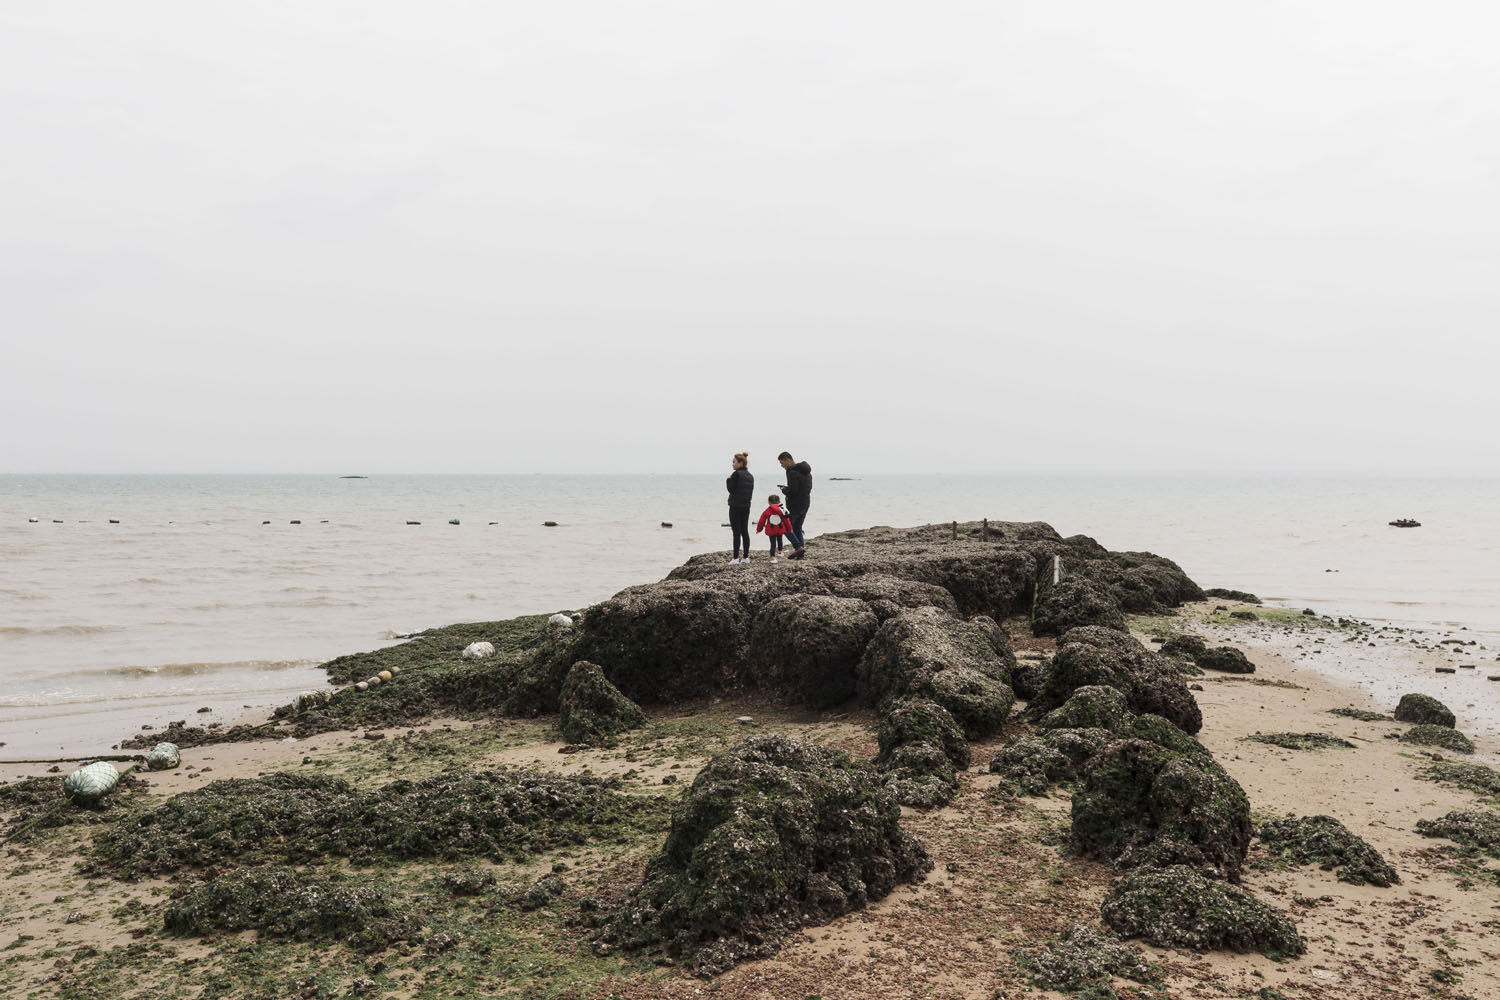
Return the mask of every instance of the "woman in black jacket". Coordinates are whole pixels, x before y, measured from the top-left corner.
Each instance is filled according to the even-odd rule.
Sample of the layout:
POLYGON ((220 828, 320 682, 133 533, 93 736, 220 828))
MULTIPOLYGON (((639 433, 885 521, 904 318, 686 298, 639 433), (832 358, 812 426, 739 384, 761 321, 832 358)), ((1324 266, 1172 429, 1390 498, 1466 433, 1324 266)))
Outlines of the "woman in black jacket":
POLYGON ((733 535, 733 557, 730 564, 746 563, 750 562, 750 541, 748 522, 754 495, 754 478, 748 469, 748 451, 734 455, 731 475, 726 479, 730 522, 733 535), (743 542, 743 560, 740 554, 743 542))

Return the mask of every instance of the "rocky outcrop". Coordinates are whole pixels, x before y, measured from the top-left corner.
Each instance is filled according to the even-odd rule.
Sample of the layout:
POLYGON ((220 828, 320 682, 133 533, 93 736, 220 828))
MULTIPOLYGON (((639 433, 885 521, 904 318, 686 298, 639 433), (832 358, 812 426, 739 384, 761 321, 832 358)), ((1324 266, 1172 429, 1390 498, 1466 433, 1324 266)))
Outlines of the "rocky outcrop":
POLYGON ((644 879, 597 932, 595 949, 604 953, 617 948, 663 953, 705 974, 719 973, 741 960, 774 954, 787 934, 804 925, 822 923, 888 895, 898 884, 918 880, 932 865, 922 845, 900 828, 900 808, 883 788, 874 772, 838 751, 777 736, 757 736, 712 759, 697 776, 676 813, 665 846, 647 865, 644 879))
POLYGON ((1100 728, 1115 733, 1125 730, 1134 719, 1123 695, 1113 687, 1101 686, 1084 686, 1074 690, 1065 703, 1039 720, 1036 726, 1040 729, 1100 728))
POLYGON ((1456 728, 1456 718, 1453 712, 1438 699, 1424 694, 1412 693, 1402 696, 1394 713, 1394 720, 1419 725, 1430 725, 1441 726, 1451 729, 1456 728))
POLYGON ((1189 734, 1196 734, 1202 726, 1201 713, 1178 670, 1164 657, 1148 650, 1131 636, 1096 626, 1072 629, 1062 637, 1051 663, 1044 686, 1029 708, 1032 713, 1041 714, 1059 707, 1081 686, 1108 686, 1120 691, 1133 712, 1155 714, 1167 719, 1189 734))
POLYGON ((859 661, 880 623, 868 602, 850 597, 789 595, 771 600, 755 617, 752 645, 753 657, 760 671, 759 686, 788 688, 797 701, 814 708, 827 708, 844 702, 855 696, 859 661))
POLYGON ((608 681, 600 667, 587 661, 573 663, 561 687, 559 727, 565 740, 572 744, 591 745, 607 745, 619 734, 644 725, 646 718, 644 712, 608 681))
POLYGON ((955 618, 934 608, 924 608, 903 612, 882 624, 869 644, 859 665, 859 685, 863 697, 879 707, 901 697, 928 698, 945 707, 971 739, 993 734, 1008 715, 1015 698, 1009 686, 1009 663, 996 652, 994 631, 981 625, 955 618))

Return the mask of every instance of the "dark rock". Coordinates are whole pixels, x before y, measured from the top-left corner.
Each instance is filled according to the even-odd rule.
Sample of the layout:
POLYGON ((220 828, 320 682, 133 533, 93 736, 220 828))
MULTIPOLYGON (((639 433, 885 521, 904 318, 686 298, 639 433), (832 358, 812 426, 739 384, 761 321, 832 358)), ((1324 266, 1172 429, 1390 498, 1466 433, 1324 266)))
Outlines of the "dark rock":
POLYGON ((1237 674, 1249 674, 1255 672, 1255 667, 1240 649, 1224 646, 1207 649, 1196 657, 1196 664, 1202 668, 1237 674))
POLYGON ((1061 639, 1043 688, 1032 702, 1030 712, 1040 714, 1060 707, 1078 687, 1098 685, 1112 687, 1121 692, 1132 711, 1160 715, 1190 734, 1198 732, 1202 724, 1201 713, 1180 674, 1168 659, 1148 649, 1128 635, 1098 627, 1084 627, 1069 631, 1061 639))
POLYGON ((1045 588, 1037 600, 1032 616, 1032 631, 1039 636, 1059 635, 1074 627, 1092 625, 1109 628, 1122 632, 1128 631, 1123 612, 1113 596, 1087 580, 1064 579, 1059 584, 1045 588))
POLYGON ((1466 754, 1473 754, 1475 749, 1473 743, 1463 734, 1454 729, 1439 725, 1424 724, 1415 726, 1398 738, 1403 742, 1426 746, 1434 746, 1454 752, 1466 754))
POLYGON ((995 650, 993 633, 981 624, 956 619, 933 607, 905 611, 882 624, 866 649, 859 667, 861 691, 865 699, 879 706, 901 697, 926 697, 947 709, 971 739, 993 734, 1008 714, 1015 697, 1008 686, 1010 665, 995 650))
POLYGON ((616 735, 646 724, 646 714, 608 681, 599 665, 580 660, 572 665, 562 685, 560 697, 560 728, 565 739, 570 743, 588 745, 607 745, 616 735))
POLYGON ((825 922, 888 895, 899 883, 918 880, 932 865, 922 845, 900 828, 900 809, 873 772, 839 751, 766 734, 750 738, 711 760, 698 775, 675 814, 665 846, 648 864, 644 878, 598 934, 596 948, 661 951, 674 960, 689 960, 699 973, 717 974, 743 959, 775 954, 785 936, 800 926, 825 922))
POLYGON ((1272 855, 1285 858, 1295 864, 1316 864, 1324 871, 1337 870, 1338 881, 1358 885, 1369 884, 1386 888, 1400 881, 1396 872, 1372 846, 1352 833, 1334 817, 1319 815, 1310 817, 1289 817, 1264 824, 1257 831, 1262 843, 1272 855))
POLYGON ((1159 947, 1196 950, 1228 949, 1240 952, 1259 951, 1275 959, 1301 955, 1305 948, 1291 921, 1243 889, 1205 876, 1185 865, 1129 873, 1115 883, 1100 909, 1107 926, 1126 937, 1138 936, 1159 947))
POLYGON ((1012 738, 992 758, 989 765, 991 773, 999 775, 1019 793, 1034 796, 1044 795, 1053 785, 1070 785, 1079 779, 1085 765, 1094 755, 1114 741, 1115 736, 1105 729, 1071 728, 1041 731, 1012 738))
POLYGON ((954 765, 939 746, 926 743, 912 743, 899 746, 886 756, 881 768, 885 787, 895 801, 902 805, 922 809, 928 809, 947 804, 957 793, 960 787, 954 765))
POLYGON ((924 607, 937 607, 958 616, 958 604, 947 590, 937 585, 883 574, 866 574, 851 578, 836 578, 829 581, 829 586, 833 593, 841 597, 861 599, 874 605, 890 609, 891 614, 880 614, 881 621, 904 609, 924 607))
POLYGON ((1248 801, 1240 785, 1201 747, 1188 751, 1133 738, 1115 742, 1096 755, 1087 765, 1082 786, 1072 797, 1072 845, 1082 855, 1112 860, 1123 867, 1164 867, 1181 863, 1211 869, 1237 882, 1252 834, 1248 801))
POLYGON ((761 685, 790 688, 800 702, 815 708, 830 707, 851 699, 856 692, 858 664, 879 623, 869 604, 857 598, 804 595, 788 595, 771 600, 756 616, 753 632, 754 659, 762 672, 761 685))
POLYGON ((1254 621, 1258 620, 1258 616, 1254 612, 1246 610, 1236 610, 1229 612, 1229 617, 1240 620, 1250 621, 1254 621))
POLYGON ((1402 696, 1394 713, 1395 720, 1414 724, 1443 726, 1451 729, 1456 727, 1456 717, 1440 700, 1424 694, 1412 693, 1402 696))
POLYGON ((970 762, 970 747, 948 710, 929 700, 898 700, 881 718, 876 729, 880 750, 875 763, 884 776, 884 783, 898 803, 917 808, 929 808, 948 803, 960 788, 955 769, 966 769, 970 762))

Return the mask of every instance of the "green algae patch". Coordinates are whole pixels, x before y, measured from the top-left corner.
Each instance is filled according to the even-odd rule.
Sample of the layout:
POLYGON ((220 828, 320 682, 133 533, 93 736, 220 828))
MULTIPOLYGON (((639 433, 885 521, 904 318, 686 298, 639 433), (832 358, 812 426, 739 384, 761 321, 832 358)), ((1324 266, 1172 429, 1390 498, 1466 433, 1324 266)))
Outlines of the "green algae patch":
POLYGON ((1241 952, 1260 952, 1274 959, 1299 956, 1306 950, 1293 923, 1278 911, 1259 900, 1243 888, 1213 879, 1185 865, 1156 870, 1142 870, 1126 874, 1114 884, 1100 909, 1107 926, 1125 937, 1140 937, 1161 948, 1188 948, 1197 951, 1225 949, 1241 952))
POLYGON ((1451 839, 1471 852, 1483 853, 1495 858, 1500 858, 1500 813, 1485 811, 1453 811, 1436 820, 1419 820, 1416 825, 1417 832, 1427 837, 1451 839))
POLYGON ((256 930, 266 934, 316 940, 344 940, 357 950, 372 951, 412 936, 420 927, 420 920, 404 911, 387 885, 359 882, 346 876, 309 874, 282 866, 239 869, 184 890, 169 903, 164 914, 164 928, 174 934, 206 936, 219 931, 256 930))
POLYGON ((1360 721, 1372 722, 1379 721, 1392 721, 1392 716, 1388 714, 1349 707, 1338 707, 1328 710, 1328 714, 1360 721))
POLYGON ((586 661, 579 661, 571 667, 561 687, 559 728, 568 743, 590 745, 609 745, 618 734, 643 726, 647 720, 644 712, 609 682, 600 667, 586 661))
POLYGON ((1263 824, 1258 831, 1261 842, 1270 854, 1300 865, 1315 864, 1325 871, 1335 871, 1338 881, 1356 885, 1369 884, 1386 888, 1400 881, 1396 872, 1370 844, 1352 833, 1340 822, 1332 817, 1319 815, 1308 817, 1290 817, 1263 824))
POLYGON ((618 948, 659 953, 687 962, 702 975, 722 972, 743 959, 775 954, 787 934, 802 926, 823 923, 885 897, 900 883, 916 881, 932 867, 923 845, 902 829, 900 808, 871 769, 852 760, 846 753, 769 734, 753 737, 711 760, 698 775, 673 817, 671 831, 661 851, 649 861, 643 880, 602 924, 596 937, 595 951, 607 954, 618 948))
POLYGON ((333 684, 350 684, 394 667, 402 669, 402 684, 406 671, 462 665, 462 651, 474 642, 490 642, 496 649, 489 661, 506 660, 526 655, 540 646, 553 628, 547 624, 548 615, 532 615, 502 621, 463 623, 425 630, 398 644, 371 651, 340 656, 322 665, 333 684))
POLYGON ((1439 700, 1424 694, 1410 693, 1402 696, 1394 713, 1395 720, 1419 725, 1432 725, 1453 729, 1456 725, 1456 718, 1453 712, 1439 700))
POLYGON ((1444 759, 1439 759, 1430 764, 1420 775, 1425 779, 1456 786, 1481 795, 1500 798, 1500 771, 1482 764, 1444 759))
POLYGON ((1039 988, 1067 993, 1081 993, 1093 988, 1101 996, 1115 996, 1109 988, 1112 978, 1117 976, 1148 985, 1161 983, 1163 976, 1161 967, 1145 958, 1138 950, 1108 933, 1085 924, 1077 924, 1068 929, 1055 941, 1042 948, 1029 963, 1031 983, 1039 988))
POLYGON ((1475 752, 1474 744, 1463 734, 1454 729, 1434 724, 1424 724, 1415 726, 1399 737, 1401 742, 1424 746, 1432 746, 1458 753, 1471 754, 1475 752))
POLYGON ((1211 869, 1237 882, 1252 833, 1248 801, 1242 788, 1204 749, 1194 744, 1195 750, 1168 747, 1137 738, 1116 741, 1097 754, 1086 766, 1084 781, 1072 799, 1072 847, 1083 856, 1112 860, 1122 867, 1164 867, 1184 864, 1211 869))
POLYGON ((653 800, 621 795, 602 781, 517 769, 449 772, 421 780, 399 780, 367 793, 337 778, 284 773, 253 779, 224 779, 174 797, 157 808, 125 820, 96 837, 88 862, 95 872, 128 879, 232 861, 256 859, 304 862, 332 854, 357 860, 480 857, 518 859, 562 846, 581 844, 649 824, 660 807, 653 800))
POLYGON ((1259 733, 1241 738, 1246 741, 1257 742, 1287 749, 1312 752, 1331 749, 1355 749, 1355 743, 1320 732, 1310 732, 1300 733, 1280 732, 1278 733, 1259 733))

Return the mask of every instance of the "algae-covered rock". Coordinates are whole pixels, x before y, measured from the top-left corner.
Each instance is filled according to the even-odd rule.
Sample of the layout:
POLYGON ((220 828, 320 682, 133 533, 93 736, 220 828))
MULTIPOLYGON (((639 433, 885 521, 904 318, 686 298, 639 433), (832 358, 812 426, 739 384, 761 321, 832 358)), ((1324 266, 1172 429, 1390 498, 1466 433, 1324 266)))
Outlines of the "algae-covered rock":
POLYGON ((599 665, 580 660, 572 666, 561 688, 560 703, 560 728, 564 737, 570 744, 605 745, 618 734, 645 724, 647 718, 640 708, 628 699, 606 679, 599 665))
POLYGON ((1101 686, 1084 686, 1074 690, 1065 703, 1038 720, 1038 729, 1097 728, 1117 732, 1127 727, 1133 718, 1124 696, 1116 688, 1101 686))
POLYGON ((1035 635, 1059 635, 1075 627, 1093 625, 1124 632, 1128 630, 1120 605, 1113 596, 1086 580, 1065 579, 1058 584, 1045 588, 1038 598, 1032 613, 1032 629, 1035 635))
POLYGON ((1224 646, 1206 649, 1195 657, 1196 664, 1201 668, 1239 674, 1249 674, 1254 672, 1255 668, 1242 651, 1233 647, 1224 646))
POLYGON ((1231 600, 1259 605, 1263 602, 1255 594, 1238 590, 1221 588, 1210 588, 1203 592, 1204 596, 1224 600, 1231 600))
POLYGON ((1488 796, 1500 796, 1500 772, 1486 765, 1446 759, 1438 759, 1431 763, 1424 771, 1421 776, 1427 779, 1455 785, 1478 794, 1488 796))
POLYGON ((903 700, 896 701, 878 722, 877 734, 880 750, 875 762, 889 791, 900 804, 918 808, 930 808, 950 802, 960 787, 955 770, 967 768, 970 762, 970 747, 950 713, 932 700, 903 700))
POLYGON ((884 785, 895 801, 902 805, 922 809, 934 808, 949 803, 959 791, 960 786, 953 763, 940 747, 929 743, 909 743, 895 748, 885 759, 881 767, 884 785))
POLYGON ((1129 635, 1103 628, 1090 626, 1071 630, 1062 637, 1047 674, 1045 685, 1031 704, 1030 711, 1039 715, 1062 706, 1077 688, 1088 686, 1108 686, 1120 691, 1133 712, 1160 715, 1190 734, 1197 733, 1202 725, 1201 713, 1184 680, 1168 659, 1147 649, 1129 635))
POLYGON ((988 769, 1022 794, 1037 796, 1044 795, 1053 785, 1068 785, 1078 780, 1087 761, 1115 739, 1114 735, 1105 729, 1093 728, 1043 730, 1011 739, 992 757, 988 769))
POLYGON ((1010 672, 1012 689, 1016 697, 1030 701, 1036 697, 1045 685, 1050 666, 1050 657, 1019 659, 1016 666, 1010 672))
POLYGON ((1337 819, 1324 815, 1307 817, 1289 817, 1263 824, 1257 832, 1268 852, 1297 864, 1316 864, 1324 871, 1335 870, 1339 881, 1357 885, 1369 884, 1386 888, 1400 881, 1396 872, 1370 844, 1352 833, 1337 819))
POLYGON ((1443 837, 1454 841, 1466 848, 1500 858, 1500 812, 1477 811, 1453 811, 1436 820, 1419 820, 1416 825, 1417 832, 1427 837, 1443 837))
POLYGON ((1466 754, 1474 753, 1474 745, 1466 736, 1455 729, 1433 724, 1423 724, 1415 726, 1398 738, 1403 742, 1425 746, 1434 746, 1454 752, 1466 754))
POLYGON ((1068 929, 1054 942, 1043 948, 1031 962, 1031 982, 1040 988, 1068 993, 1077 993, 1091 987, 1107 988, 1112 977, 1117 976, 1143 983, 1159 983, 1163 977, 1160 967, 1145 958, 1137 949, 1098 929, 1087 925, 1077 924, 1068 929))
POLYGON ((1456 717, 1440 700, 1424 694, 1411 693, 1402 696, 1394 713, 1395 720, 1419 725, 1443 726, 1452 730, 1456 725, 1456 717))
POLYGON ((860 688, 865 698, 878 706, 900 697, 924 697, 940 703, 951 713, 970 738, 978 738, 994 732, 1004 720, 1014 701, 1008 682, 1013 658, 1008 661, 996 652, 994 633, 983 625, 955 618, 932 607, 903 612, 883 623, 867 647, 859 666, 860 688))
POLYGON ((1227 949, 1240 952, 1259 951, 1275 959, 1301 955, 1305 948, 1291 920, 1239 887, 1209 877, 1189 867, 1180 865, 1158 870, 1149 869, 1132 872, 1117 880, 1100 909, 1107 926, 1126 937, 1141 937, 1157 947, 1203 950, 1227 949))
POLYGON ((153 809, 126 818, 96 838, 89 859, 93 871, 129 879, 228 860, 264 859, 300 862, 331 854, 369 861, 379 857, 455 859, 480 855, 498 860, 523 858, 533 853, 586 842, 648 816, 653 803, 615 792, 599 779, 568 777, 521 769, 477 771, 460 769, 417 781, 400 779, 368 793, 335 778, 281 772, 254 779, 223 779, 175 796, 153 809))
POLYGON ((596 949, 647 949, 690 962, 701 974, 721 972, 742 959, 774 954, 787 934, 803 925, 822 923, 886 896, 900 883, 918 880, 932 865, 921 843, 900 828, 900 809, 871 770, 838 751, 777 736, 754 736, 709 761, 694 781, 673 818, 671 831, 662 849, 648 864, 643 881, 598 932, 596 949))
POLYGON ((757 613, 752 634, 753 659, 762 673, 761 685, 789 688, 799 701, 814 708, 827 708, 851 699, 856 691, 858 664, 880 621, 868 603, 858 598, 811 595, 788 595, 772 600, 757 613))
POLYGON ((1237 882, 1252 834, 1248 801, 1240 785, 1206 752, 1183 752, 1138 738, 1118 740, 1094 756, 1085 770, 1084 782, 1072 799, 1072 845, 1079 854, 1112 860, 1123 867, 1164 867, 1181 864, 1211 869, 1237 882))
POLYGON ((360 950, 374 950, 414 935, 420 928, 420 920, 402 912, 392 892, 381 884, 364 884, 336 875, 310 874, 279 866, 237 869, 181 892, 168 904, 163 918, 166 931, 187 935, 207 935, 217 931, 257 930, 263 934, 322 940, 346 940, 360 950))
POLYGON ((876 764, 881 765, 897 747, 912 744, 926 744, 937 746, 957 769, 967 769, 971 760, 970 745, 948 711, 933 701, 921 699, 904 699, 893 703, 890 709, 880 717, 877 726, 878 753, 876 764))
POLYGON ((576 632, 581 632, 578 656, 607 666, 609 679, 627 696, 641 703, 670 703, 708 694, 721 685, 723 671, 744 662, 751 625, 750 609, 736 589, 713 581, 669 581, 629 588, 586 611, 576 632))
POLYGON ((1169 637, 1158 649, 1162 654, 1182 656, 1194 661, 1208 649, 1206 641, 1201 637, 1188 633, 1179 633, 1169 637))

